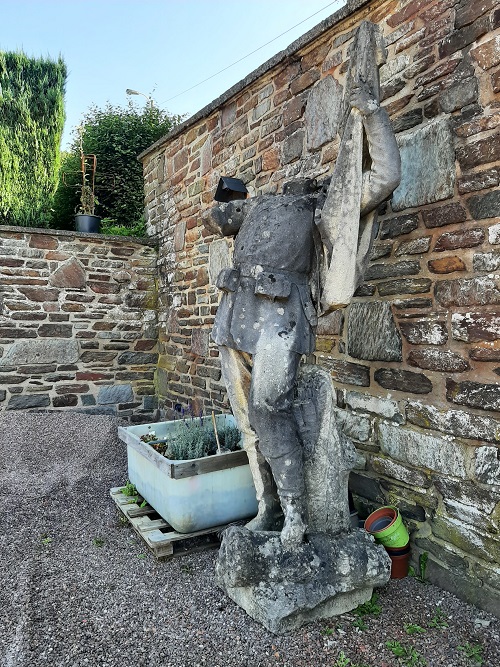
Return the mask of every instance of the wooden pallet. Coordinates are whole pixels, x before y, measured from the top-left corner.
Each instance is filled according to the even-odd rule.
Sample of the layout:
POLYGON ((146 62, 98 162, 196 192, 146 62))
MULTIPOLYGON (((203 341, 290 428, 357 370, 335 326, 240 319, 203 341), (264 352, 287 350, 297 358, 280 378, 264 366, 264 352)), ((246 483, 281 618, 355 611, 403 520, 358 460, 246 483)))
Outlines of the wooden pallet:
POLYGON ((138 536, 142 539, 158 560, 165 560, 212 548, 216 548, 220 545, 219 534, 227 525, 218 526, 190 533, 178 533, 148 504, 142 505, 144 501, 139 494, 134 499, 121 493, 122 487, 115 487, 110 489, 110 494, 120 512, 124 515, 138 536))

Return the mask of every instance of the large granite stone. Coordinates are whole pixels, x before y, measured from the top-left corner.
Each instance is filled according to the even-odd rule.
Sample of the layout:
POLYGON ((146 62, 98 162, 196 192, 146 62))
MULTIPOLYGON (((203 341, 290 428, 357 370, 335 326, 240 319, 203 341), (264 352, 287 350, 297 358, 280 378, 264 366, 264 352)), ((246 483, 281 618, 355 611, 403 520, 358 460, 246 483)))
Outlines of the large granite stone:
POLYGON ((97 399, 98 404, 111 404, 128 403, 134 400, 134 396, 131 384, 120 384, 122 385, 105 386, 101 387, 97 399))
POLYGON ((447 121, 440 119, 430 123, 426 126, 398 136, 398 144, 400 149, 402 164, 402 176, 400 184, 393 194, 392 203, 392 210, 398 211, 423 205, 442 200, 452 196, 454 191, 455 177, 455 157, 452 134, 447 121))
POLYGON ((14 342, 3 357, 0 360, 0 366, 16 366, 22 364, 46 364, 52 362, 57 362, 61 364, 74 363, 78 361, 79 355, 79 348, 77 340, 65 339, 42 339, 37 340, 22 340, 14 342))
POLYGON ((319 81, 311 90, 309 96, 305 116, 307 143, 308 150, 314 150, 334 139, 337 133, 342 97, 343 87, 331 76, 327 76, 319 81))
POLYGON ((350 356, 358 359, 386 361, 402 361, 402 341, 393 319, 390 304, 386 302, 375 302, 373 303, 355 303, 350 306, 348 326, 348 352, 350 356))

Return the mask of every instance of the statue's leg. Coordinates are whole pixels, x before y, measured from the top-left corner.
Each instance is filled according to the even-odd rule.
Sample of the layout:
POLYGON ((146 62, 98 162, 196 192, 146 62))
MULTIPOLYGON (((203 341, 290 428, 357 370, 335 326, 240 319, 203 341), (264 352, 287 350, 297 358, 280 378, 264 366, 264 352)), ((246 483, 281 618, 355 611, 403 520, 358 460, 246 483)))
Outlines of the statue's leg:
POLYGON ((271 468, 285 516, 285 521, 281 536, 284 546, 291 549, 295 548, 302 543, 306 527, 305 489, 303 468, 302 449, 293 412, 294 387, 301 354, 288 350, 276 337, 270 345, 262 340, 253 358, 252 380, 249 401, 249 416, 251 424, 258 434, 260 448, 271 468))
POLYGON ((281 514, 279 501, 270 467, 259 448, 258 438, 256 433, 250 425, 248 413, 248 400, 251 383, 252 361, 251 355, 220 345, 219 350, 220 354, 222 375, 227 391, 232 410, 242 436, 243 446, 248 456, 250 468, 255 486, 258 505, 258 515, 245 526, 251 530, 272 530, 281 514))

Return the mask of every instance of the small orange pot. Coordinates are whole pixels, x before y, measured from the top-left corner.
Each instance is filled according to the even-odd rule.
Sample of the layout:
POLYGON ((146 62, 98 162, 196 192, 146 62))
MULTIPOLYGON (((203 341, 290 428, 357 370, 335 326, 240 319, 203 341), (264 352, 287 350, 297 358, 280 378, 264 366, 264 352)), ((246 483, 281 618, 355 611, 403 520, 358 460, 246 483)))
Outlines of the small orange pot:
POLYGON ((395 555, 389 554, 391 559, 391 579, 399 579, 404 578, 408 575, 409 569, 410 556, 410 552, 400 555, 395 555))

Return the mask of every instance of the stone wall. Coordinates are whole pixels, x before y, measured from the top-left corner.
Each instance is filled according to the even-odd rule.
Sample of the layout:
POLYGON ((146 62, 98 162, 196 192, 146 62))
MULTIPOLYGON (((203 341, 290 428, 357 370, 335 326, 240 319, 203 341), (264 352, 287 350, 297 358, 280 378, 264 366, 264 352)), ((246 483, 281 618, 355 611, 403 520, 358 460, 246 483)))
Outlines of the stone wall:
POLYGON ((279 192, 284 180, 305 175, 324 178, 331 173, 338 149, 339 102, 347 68, 347 49, 362 18, 379 23, 388 44, 388 61, 381 71, 383 104, 391 117, 401 151, 404 176, 391 201, 380 208, 380 227, 367 277, 350 307, 319 323, 316 360, 331 372, 337 391, 339 418, 366 458, 366 468, 352 475, 351 487, 363 512, 389 502, 399 506, 411 530, 415 565, 420 553, 428 552, 427 574, 436 582, 499 614, 500 590, 500 381, 500 288, 500 189, 499 93, 500 87, 500 11, 495 0, 354 0, 143 154, 149 226, 159 237, 160 321, 159 393, 162 408, 169 415, 177 403, 197 410, 228 409, 216 351, 208 338, 219 298, 213 283, 218 268, 227 264, 231 248, 225 240, 215 239, 201 225, 200 212, 211 203, 220 175, 243 178, 251 194, 279 192))
POLYGON ((150 241, 107 236, 1 226, 0 234, 0 410, 31 409, 68 409, 103 414, 115 414, 144 421, 154 415, 156 407, 154 372, 157 359, 156 272, 156 249, 150 241))

